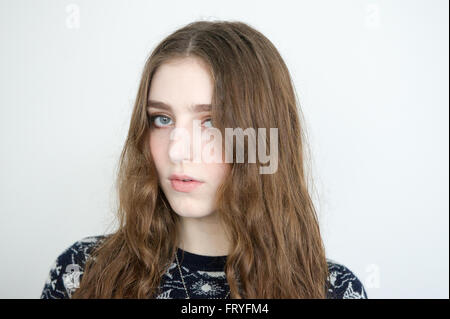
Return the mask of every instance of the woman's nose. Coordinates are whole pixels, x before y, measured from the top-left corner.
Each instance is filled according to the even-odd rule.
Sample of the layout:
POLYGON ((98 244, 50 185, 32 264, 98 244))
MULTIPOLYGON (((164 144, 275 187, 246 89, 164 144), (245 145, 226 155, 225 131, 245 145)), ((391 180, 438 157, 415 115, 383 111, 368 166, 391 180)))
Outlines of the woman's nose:
POLYGON ((185 161, 191 161, 191 133, 186 128, 182 127, 175 127, 171 132, 170 136, 169 157, 172 162, 177 163, 185 161))

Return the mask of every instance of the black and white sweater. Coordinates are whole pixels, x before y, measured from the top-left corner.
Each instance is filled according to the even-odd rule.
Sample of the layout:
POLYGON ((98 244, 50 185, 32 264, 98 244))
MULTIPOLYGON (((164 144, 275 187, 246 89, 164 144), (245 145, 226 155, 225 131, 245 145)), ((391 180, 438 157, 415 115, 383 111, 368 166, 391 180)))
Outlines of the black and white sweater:
MULTIPOLYGON (((167 270, 162 279, 160 287, 161 289, 157 299, 183 299, 187 297, 186 291, 180 276, 181 271, 190 298, 217 298, 221 299, 227 296, 229 289, 224 270, 226 256, 202 256, 178 249, 177 254, 181 266, 179 269, 175 259, 167 270)), ((90 236, 76 242, 60 254, 52 265, 40 297, 42 299, 68 299, 79 286, 81 281, 85 264, 92 250, 106 236, 90 236)), ((330 284, 328 299, 367 299, 367 294, 360 280, 346 267, 327 258, 329 270, 328 280, 330 284)))

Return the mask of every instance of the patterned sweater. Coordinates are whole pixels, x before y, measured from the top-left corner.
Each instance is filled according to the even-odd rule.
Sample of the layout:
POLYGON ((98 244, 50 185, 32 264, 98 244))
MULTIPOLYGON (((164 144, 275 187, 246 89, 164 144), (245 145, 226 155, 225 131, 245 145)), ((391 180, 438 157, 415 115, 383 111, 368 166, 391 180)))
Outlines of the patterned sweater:
MULTIPOLYGON (((156 299, 183 299, 187 297, 185 286, 191 299, 197 298, 220 299, 227 297, 229 289, 224 269, 227 256, 203 256, 184 251, 178 248, 177 255, 180 266, 179 268, 175 258, 161 279, 160 292, 156 299), (181 270, 183 281, 180 275, 181 270)), ((82 279, 84 266, 92 250, 106 236, 91 236, 79 240, 62 252, 53 263, 41 294, 41 299, 69 299, 78 287, 82 279)), ((367 299, 367 294, 360 280, 346 267, 327 258, 329 270, 328 281, 330 285, 327 298, 332 299, 367 299)))

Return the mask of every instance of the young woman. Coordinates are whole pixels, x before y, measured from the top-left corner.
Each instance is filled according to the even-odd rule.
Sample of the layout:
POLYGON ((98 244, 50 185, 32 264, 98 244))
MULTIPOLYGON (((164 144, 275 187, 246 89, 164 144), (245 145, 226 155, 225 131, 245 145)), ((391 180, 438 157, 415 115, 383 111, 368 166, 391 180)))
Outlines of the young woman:
POLYGON ((295 92, 288 70, 276 48, 265 36, 250 26, 240 22, 200 21, 189 24, 165 38, 154 50, 145 64, 131 119, 128 135, 121 155, 117 186, 119 200, 118 213, 119 228, 111 234, 88 237, 76 242, 59 256, 52 268, 40 298, 367 298, 363 285, 349 269, 326 257, 315 209, 308 192, 305 150, 306 142, 295 92), (248 160, 253 149, 248 135, 246 148, 238 138, 224 141, 227 128, 253 128, 258 134, 258 149, 271 145, 263 154, 277 150, 268 165, 248 160), (226 161, 228 149, 235 153, 244 149, 244 161, 226 161), (277 134, 260 135, 259 129, 277 128, 277 134), (212 130, 220 131, 222 138, 207 139, 212 130), (194 161, 195 145, 200 145, 200 161, 194 161), (197 129, 200 135, 200 144, 191 143, 197 129), (261 173, 269 165, 273 166, 271 172, 261 173))

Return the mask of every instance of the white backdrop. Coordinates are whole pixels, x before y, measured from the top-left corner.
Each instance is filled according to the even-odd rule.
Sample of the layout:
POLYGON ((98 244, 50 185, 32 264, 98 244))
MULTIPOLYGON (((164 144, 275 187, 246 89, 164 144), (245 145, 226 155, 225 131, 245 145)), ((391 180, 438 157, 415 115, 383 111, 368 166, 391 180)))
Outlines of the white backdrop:
POLYGON ((350 268, 365 285, 369 298, 449 298, 449 181, 448 6, 447 0, 421 1, 334 0, 319 1, 124 1, 0 0, 0 138, 1 154, 0 177, 0 298, 38 298, 52 263, 61 252, 76 241, 86 236, 102 234, 111 221, 115 201, 113 185, 117 161, 125 138, 141 71, 148 54, 161 39, 183 25, 198 19, 241 20, 257 28, 275 44, 290 69, 307 123, 314 162, 314 175, 319 196, 314 197, 319 213, 328 256, 350 268))

